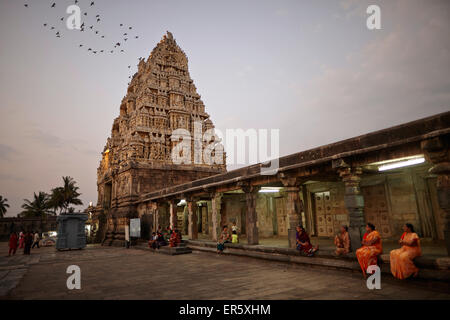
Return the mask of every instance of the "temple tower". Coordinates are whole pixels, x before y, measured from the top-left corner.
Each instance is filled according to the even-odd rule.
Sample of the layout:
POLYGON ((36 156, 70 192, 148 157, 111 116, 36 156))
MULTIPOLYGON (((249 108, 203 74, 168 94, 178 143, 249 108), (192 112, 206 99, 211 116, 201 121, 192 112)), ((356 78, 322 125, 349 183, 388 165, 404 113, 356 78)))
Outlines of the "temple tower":
POLYGON ((129 84, 126 95, 120 105, 120 114, 113 122, 111 134, 103 150, 100 165, 97 171, 98 201, 93 214, 98 222, 98 239, 109 245, 123 245, 125 226, 130 218, 137 217, 136 201, 141 196, 152 191, 217 174, 226 171, 225 156, 222 145, 214 132, 214 125, 205 111, 205 107, 189 74, 187 56, 177 44, 171 33, 167 32, 151 53, 147 61, 141 58, 137 70, 129 84), (213 161, 204 159, 203 150, 209 146, 212 151, 213 161), (175 147, 182 142, 191 146, 190 150, 175 147))

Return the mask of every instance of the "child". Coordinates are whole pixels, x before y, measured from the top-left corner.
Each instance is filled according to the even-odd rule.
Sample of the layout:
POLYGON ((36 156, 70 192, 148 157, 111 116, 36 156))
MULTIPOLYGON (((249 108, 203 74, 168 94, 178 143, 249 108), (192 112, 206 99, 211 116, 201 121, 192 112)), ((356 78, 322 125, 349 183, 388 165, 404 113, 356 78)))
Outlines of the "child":
POLYGON ((232 243, 237 243, 239 242, 238 235, 238 228, 236 224, 236 221, 234 221, 232 225, 232 243))
POLYGON ((150 239, 148 243, 149 247, 150 248, 155 249, 159 249, 159 246, 157 240, 158 238, 155 232, 152 233, 151 241, 150 239))

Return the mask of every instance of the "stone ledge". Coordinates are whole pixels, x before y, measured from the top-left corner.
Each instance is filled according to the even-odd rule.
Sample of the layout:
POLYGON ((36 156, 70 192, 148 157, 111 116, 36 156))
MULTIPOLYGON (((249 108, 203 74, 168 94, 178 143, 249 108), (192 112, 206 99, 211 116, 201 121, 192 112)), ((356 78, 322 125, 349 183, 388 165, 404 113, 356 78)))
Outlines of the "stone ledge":
MULTIPOLYGON (((360 267, 353 252, 343 257, 338 257, 334 256, 331 250, 319 250, 315 257, 308 257, 300 255, 297 250, 289 248, 267 247, 259 245, 231 244, 226 244, 224 254, 249 257, 274 261, 326 267, 356 271, 360 271, 360 267)), ((426 280, 435 280, 439 281, 450 282, 450 270, 448 270, 448 262, 449 258, 445 257, 436 259, 427 257, 420 257, 415 261, 420 269, 418 278, 426 280)), ((216 243, 211 241, 187 240, 189 249, 206 252, 216 253, 216 243)), ((381 263, 380 266, 382 273, 390 274, 389 259, 389 254, 383 254, 380 258, 381 263)))

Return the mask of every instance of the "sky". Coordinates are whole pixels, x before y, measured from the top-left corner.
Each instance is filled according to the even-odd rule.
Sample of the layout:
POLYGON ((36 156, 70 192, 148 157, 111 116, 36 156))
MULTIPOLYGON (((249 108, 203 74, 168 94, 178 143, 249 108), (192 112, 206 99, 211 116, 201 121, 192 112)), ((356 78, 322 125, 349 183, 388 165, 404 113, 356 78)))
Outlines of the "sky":
POLYGON ((21 212, 22 199, 32 199, 33 192, 46 191, 62 184, 62 176, 72 176, 77 182, 85 205, 97 201, 96 172, 106 140, 110 133, 113 120, 118 116, 121 99, 126 93, 128 77, 136 71, 139 57, 147 57, 168 29, 188 56, 190 74, 217 129, 280 129, 280 155, 286 155, 450 110, 450 1, 427 0, 369 1, 229 0, 225 1, 203 0, 182 1, 170 0, 96 0, 93 7, 88 6, 92 0, 79 0, 84 22, 95 27, 105 39, 88 30, 81 32, 67 29, 61 18, 67 18, 66 8, 75 2, 60 0, 0 0, 0 195, 8 199, 10 206, 6 216, 14 216, 21 212), (130 34, 139 36, 122 45, 125 53, 93 54, 86 49, 107 50, 120 38, 124 30, 120 23, 133 28, 130 34), (368 30, 366 8, 373 3, 381 8, 381 30, 368 30), (98 23, 92 20, 97 13, 102 19, 98 23), (55 36, 56 31, 60 31, 61 39, 55 36))

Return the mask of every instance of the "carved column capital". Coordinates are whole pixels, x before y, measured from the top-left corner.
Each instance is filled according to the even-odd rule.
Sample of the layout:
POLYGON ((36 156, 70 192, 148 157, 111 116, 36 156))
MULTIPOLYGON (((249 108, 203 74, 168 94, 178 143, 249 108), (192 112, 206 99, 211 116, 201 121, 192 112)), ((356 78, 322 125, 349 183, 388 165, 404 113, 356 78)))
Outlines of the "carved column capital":
POLYGON ((301 186, 301 182, 300 178, 292 174, 283 173, 279 173, 278 176, 278 177, 280 181, 286 189, 284 190, 288 191, 287 188, 295 188, 299 189, 300 184, 301 186))
POLYGON ((249 193, 252 194, 256 193, 260 190, 260 186, 256 186, 249 184, 251 183, 245 182, 238 182, 237 186, 240 187, 243 192, 247 194, 249 193))

